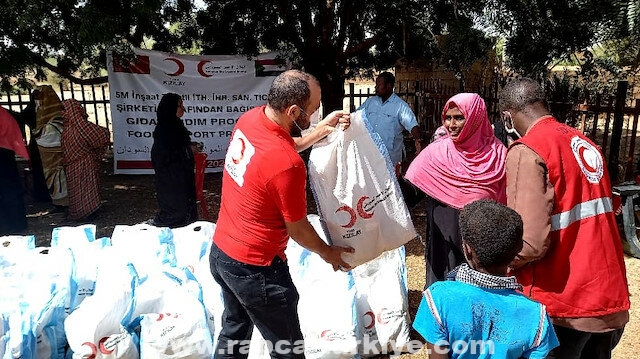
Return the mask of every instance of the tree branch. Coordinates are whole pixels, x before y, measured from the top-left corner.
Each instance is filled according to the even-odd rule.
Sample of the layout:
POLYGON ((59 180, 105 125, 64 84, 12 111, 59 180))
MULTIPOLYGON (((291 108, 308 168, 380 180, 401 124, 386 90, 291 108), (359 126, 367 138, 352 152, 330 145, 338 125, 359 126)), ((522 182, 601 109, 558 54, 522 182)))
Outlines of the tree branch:
POLYGON ((381 34, 377 34, 371 37, 356 45, 346 49, 344 52, 345 59, 350 58, 359 54, 364 51, 370 49, 377 41, 381 34))
POLYGON ((83 79, 75 76, 68 72, 61 69, 60 68, 49 63, 43 58, 37 54, 30 52, 32 58, 36 64, 46 68, 62 77, 67 79, 75 84, 84 85, 92 85, 106 83, 108 82, 108 76, 97 77, 89 79, 83 79))

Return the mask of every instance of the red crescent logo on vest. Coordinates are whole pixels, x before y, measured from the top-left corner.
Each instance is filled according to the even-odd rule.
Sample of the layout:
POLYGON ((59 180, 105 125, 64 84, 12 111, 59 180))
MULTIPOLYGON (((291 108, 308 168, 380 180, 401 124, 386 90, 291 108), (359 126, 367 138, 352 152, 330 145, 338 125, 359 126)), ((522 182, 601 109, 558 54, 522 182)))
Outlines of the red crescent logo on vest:
POLYGON ((338 213, 339 211, 343 211, 349 214, 350 218, 349 222, 343 225, 341 225, 341 227, 346 228, 352 228, 355 223, 357 219, 356 212, 350 207, 346 205, 343 205, 336 210, 335 213, 338 213))
POLYGON ((575 158, 580 168, 587 179, 591 183, 599 183, 604 173, 604 162, 601 153, 593 144, 578 136, 574 136, 571 140, 571 148, 575 158))
POLYGON ((589 172, 595 172, 597 169, 590 166, 588 162, 585 157, 585 153, 586 147, 580 147, 579 150, 579 155, 582 160, 585 167, 589 172))

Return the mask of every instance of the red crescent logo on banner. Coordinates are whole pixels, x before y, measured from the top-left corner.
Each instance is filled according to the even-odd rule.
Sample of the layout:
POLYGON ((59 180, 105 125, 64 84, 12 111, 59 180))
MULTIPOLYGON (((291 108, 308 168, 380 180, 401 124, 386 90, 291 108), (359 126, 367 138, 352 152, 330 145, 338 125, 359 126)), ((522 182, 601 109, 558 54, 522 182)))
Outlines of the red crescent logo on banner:
POLYGON ((374 211, 369 212, 371 213, 365 211, 363 207, 364 201, 365 201, 370 198, 368 196, 364 196, 359 199, 359 200, 357 204, 357 210, 359 215, 364 219, 368 219, 372 217, 374 213, 374 211))
POLYGON ((178 67, 178 69, 173 73, 166 73, 167 75, 172 76, 177 76, 181 75, 184 71, 185 69, 184 65, 181 60, 180 60, 176 58, 167 58, 163 60, 166 61, 171 61, 175 63, 178 67))
POLYGON ((210 62, 210 60, 203 60, 199 62, 197 68, 200 75, 207 78, 212 76, 212 75, 205 72, 204 71, 204 66, 205 64, 210 62))
POLYGON ((346 228, 352 228, 355 223, 357 219, 356 212, 350 207, 346 205, 343 205, 336 210, 335 213, 338 213, 339 211, 343 211, 349 214, 350 215, 350 219, 348 223, 344 225, 341 225, 341 227, 346 228))

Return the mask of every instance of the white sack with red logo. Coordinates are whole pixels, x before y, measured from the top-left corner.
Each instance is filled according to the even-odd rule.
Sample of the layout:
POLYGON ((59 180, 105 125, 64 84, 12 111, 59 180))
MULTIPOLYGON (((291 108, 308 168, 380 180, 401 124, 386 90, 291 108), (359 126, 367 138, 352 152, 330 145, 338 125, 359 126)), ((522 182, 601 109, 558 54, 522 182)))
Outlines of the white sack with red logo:
POLYGON ((209 263, 209 258, 212 242, 213 235, 217 224, 206 221, 197 221, 189 225, 182 227, 172 229, 173 239, 175 248, 176 264, 179 267, 186 267, 192 272, 202 289, 203 302, 206 311, 208 326, 215 335, 214 340, 215 344, 219 330, 215 330, 216 325, 221 326, 220 322, 224 306, 223 306, 221 290, 219 286, 212 276, 209 263))
MULTIPOLYGON (((357 351, 357 343, 355 333, 356 322, 355 315, 355 289, 352 276, 348 272, 336 271, 318 255, 306 249, 290 239, 285 253, 287 258, 292 279, 300 295, 298 309, 301 329, 304 337, 305 357, 309 359, 327 358, 342 359, 353 358, 357 351)), ((308 215, 309 221, 320 234, 323 240, 327 241, 322 232, 319 217, 315 215, 308 215)))
POLYGON ((131 316, 134 321, 127 327, 131 330, 140 331, 140 358, 162 358, 166 359, 175 358, 211 358, 213 354, 213 345, 211 332, 207 323, 205 310, 202 300, 202 292, 199 284, 193 275, 187 268, 166 268, 164 273, 159 272, 141 280, 139 285, 135 290, 134 299, 135 307, 131 316))
MULTIPOLYGON (((355 331, 356 326, 355 293, 353 278, 349 272, 336 271, 318 255, 302 247, 290 238, 285 253, 292 280, 299 294, 298 313, 304 343, 294 344, 293 348, 286 348, 296 353, 304 351, 304 356, 308 359, 350 359, 356 357, 358 347, 355 331)), ((249 346, 243 343, 238 348, 243 351, 248 351, 248 359, 270 359, 269 351, 270 347, 274 347, 277 343, 268 344, 255 326, 249 346)), ((318 231, 322 239, 327 242, 321 229, 318 215, 310 214, 308 218, 313 227, 318 231)))
POLYGON ((121 254, 116 247, 104 247, 98 267, 98 271, 94 294, 85 298, 75 311, 69 314, 64 323, 64 327, 72 358, 119 359, 139 359, 138 345, 138 338, 127 331, 124 325, 131 322, 131 314, 133 307, 133 296, 138 280, 138 276, 132 265, 121 266, 119 262, 110 260, 121 254))
POLYGON ((418 236, 403 198, 386 148, 378 135, 371 130, 363 112, 359 111, 351 114, 351 125, 346 131, 336 130, 325 139, 315 144, 311 152, 308 165, 310 181, 321 219, 333 245, 348 246, 355 248, 354 254, 343 254, 343 259, 353 267, 374 259, 385 251, 395 249, 418 236))
POLYGON ((397 249, 383 253, 380 257, 359 266, 351 271, 356 289, 356 309, 358 317, 358 323, 357 334, 361 344, 359 350, 362 357, 371 357, 381 354, 400 354, 408 350, 407 345, 410 340, 410 321, 408 302, 408 292, 404 245, 397 249))

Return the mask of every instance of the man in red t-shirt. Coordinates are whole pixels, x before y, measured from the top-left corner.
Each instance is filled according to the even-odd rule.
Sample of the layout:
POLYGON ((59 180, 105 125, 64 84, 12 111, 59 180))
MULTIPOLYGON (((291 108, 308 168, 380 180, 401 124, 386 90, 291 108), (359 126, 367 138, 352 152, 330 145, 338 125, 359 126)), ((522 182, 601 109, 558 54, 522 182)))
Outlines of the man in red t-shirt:
POLYGON ((225 306, 215 358, 246 357, 254 324, 272 348, 272 357, 291 358, 304 357, 303 339, 297 313, 298 294, 290 276, 284 253, 289 237, 320 256, 335 269, 350 268, 340 255, 354 249, 326 245, 307 220, 306 185, 306 168, 296 149, 303 149, 322 137, 322 133, 332 130, 338 123, 348 123, 348 114, 336 111, 327 116, 307 138, 294 141, 290 133, 308 128, 320 105, 321 91, 318 81, 312 75, 291 69, 278 76, 269 89, 267 105, 252 109, 242 115, 235 126, 225 160, 220 210, 210 257, 211 272, 222 289, 225 306))

